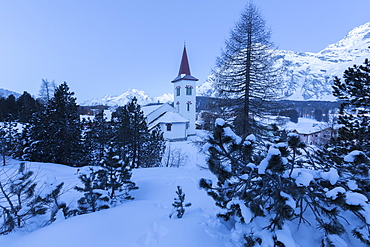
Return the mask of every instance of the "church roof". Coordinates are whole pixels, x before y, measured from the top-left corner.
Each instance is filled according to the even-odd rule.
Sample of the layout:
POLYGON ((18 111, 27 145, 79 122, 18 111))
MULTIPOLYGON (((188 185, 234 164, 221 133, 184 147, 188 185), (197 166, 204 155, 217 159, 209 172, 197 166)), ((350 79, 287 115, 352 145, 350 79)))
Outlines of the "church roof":
POLYGON ((178 76, 171 82, 175 82, 181 80, 189 80, 198 81, 198 79, 192 76, 191 76, 189 63, 188 60, 186 49, 186 46, 184 46, 181 62, 178 76))

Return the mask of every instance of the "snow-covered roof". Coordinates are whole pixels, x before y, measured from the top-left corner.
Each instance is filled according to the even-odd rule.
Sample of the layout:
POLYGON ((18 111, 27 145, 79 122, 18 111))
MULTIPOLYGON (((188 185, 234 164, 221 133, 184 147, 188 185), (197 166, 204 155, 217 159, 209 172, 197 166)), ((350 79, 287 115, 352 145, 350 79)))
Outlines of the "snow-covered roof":
POLYGON ((164 104, 156 104, 158 105, 153 105, 145 106, 141 107, 141 109, 143 112, 145 116, 147 116, 152 112, 161 107, 164 104))
POLYGON ((186 123, 184 122, 189 122, 189 120, 179 114, 175 112, 166 112, 163 116, 158 119, 159 122, 164 123, 170 123, 181 122, 186 123))
POLYGON ((330 127, 328 123, 322 122, 318 122, 317 120, 313 119, 303 118, 299 118, 298 121, 298 123, 288 122, 285 127, 286 130, 290 130, 291 131, 295 130, 300 134, 310 134, 315 133, 328 128, 330 127))
POLYGON ((175 112, 167 112, 164 114, 152 123, 151 122, 151 127, 153 127, 161 123, 169 123, 173 124, 180 123, 188 123, 189 121, 189 120, 179 114, 175 112))

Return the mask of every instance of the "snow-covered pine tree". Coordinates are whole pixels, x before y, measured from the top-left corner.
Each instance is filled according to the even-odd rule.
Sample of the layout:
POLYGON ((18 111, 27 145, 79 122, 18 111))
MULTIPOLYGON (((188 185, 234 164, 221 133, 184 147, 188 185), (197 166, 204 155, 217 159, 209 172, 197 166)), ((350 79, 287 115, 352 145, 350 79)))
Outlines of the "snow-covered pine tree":
POLYGON ((22 143, 26 145, 23 150, 22 158, 23 156, 25 160, 31 161, 46 162, 51 162, 52 158, 51 156, 52 152, 53 142, 52 134, 49 130, 50 124, 47 117, 49 113, 48 109, 42 109, 34 114, 31 119, 30 124, 26 126, 28 134, 22 133, 22 143))
POLYGON ((3 121, 3 126, 0 126, 0 130, 1 134, 0 138, 3 143, 5 149, 4 151, 5 155, 12 157, 17 157, 17 153, 16 153, 19 148, 20 142, 20 134, 18 131, 16 122, 12 122, 6 121, 4 123, 3 121))
POLYGON ((75 189, 84 194, 78 201, 78 214, 85 214, 98 211, 100 210, 109 208, 110 199, 108 195, 108 191, 105 189, 107 181, 107 175, 105 170, 101 168, 84 167, 80 170, 81 174, 80 173, 79 178, 82 183, 82 187, 76 185, 75 189))
POLYGON ((88 150, 89 150, 90 161, 92 165, 98 165, 102 159, 105 153, 105 151, 111 143, 110 142, 113 137, 112 132, 112 126, 108 123, 106 118, 104 116, 103 112, 97 114, 91 122, 87 124, 89 126, 85 130, 85 138, 87 143, 90 143, 86 146, 89 146, 88 150))
POLYGON ((163 133, 160 128, 161 127, 157 126, 151 130, 148 136, 148 138, 144 144, 142 152, 142 158, 141 167, 156 167, 160 166, 162 162, 162 158, 164 154, 165 146, 165 141, 163 137, 163 133))
POLYGON ((76 103, 76 99, 73 92, 70 92, 67 83, 65 82, 56 88, 54 95, 48 102, 45 109, 35 114, 31 122, 31 129, 30 133, 32 141, 33 141, 28 150, 30 159, 33 161, 50 162, 75 166, 79 166, 84 165, 85 153, 84 155, 81 139, 82 132, 78 112, 78 107, 76 103))
POLYGON ((70 216, 69 208, 68 208, 66 203, 60 200, 60 195, 61 195, 63 191, 62 191, 64 184, 64 182, 58 183, 55 178, 52 179, 48 178, 50 179, 46 180, 43 189, 42 194, 41 192, 40 197, 44 199, 49 205, 48 211, 50 211, 50 216, 49 221, 45 224, 50 224, 55 221, 61 218, 65 219, 70 216))
POLYGON ((154 130, 151 134, 148 128, 145 117, 140 105, 137 103, 137 99, 134 97, 129 103, 122 107, 118 107, 112 115, 113 131, 113 135, 112 142, 115 148, 120 151, 120 157, 127 157, 132 168, 143 167, 148 167, 152 166, 158 162, 159 158, 163 153, 164 146, 163 139, 159 130, 154 130), (155 155, 151 161, 148 162, 147 155, 155 155))
POLYGON ((113 147, 108 147, 99 165, 104 169, 105 173, 106 179, 104 186, 107 191, 112 204, 126 200, 130 200, 135 199, 128 193, 132 190, 137 189, 135 183, 131 181, 131 169, 127 161, 122 160, 114 149, 113 147))
POLYGON ((50 122, 49 131, 51 131, 54 142, 52 153, 54 157, 54 163, 64 164, 74 166, 81 166, 83 161, 81 158, 83 158, 82 152, 83 148, 81 144, 81 129, 77 103, 73 92, 70 92, 69 88, 66 82, 64 82, 56 88, 53 98, 49 102, 48 107, 51 114, 49 116, 50 122))
POLYGON ((26 169, 25 163, 21 163, 16 174, 6 174, 8 173, 1 174, 0 181, 0 234, 6 234, 13 231, 15 229, 24 227, 34 217, 46 214, 50 207, 50 201, 48 198, 52 197, 56 200, 58 200, 59 192, 52 191, 53 195, 44 192, 41 196, 41 191, 37 188, 37 184, 35 181, 36 177, 33 171, 26 169))
POLYGON ((191 203, 185 203, 185 195, 182 190, 182 188, 181 186, 177 186, 177 190, 176 193, 178 197, 176 198, 174 198, 174 203, 173 201, 172 205, 174 208, 173 212, 168 216, 170 217, 171 219, 174 214, 176 217, 177 218, 182 218, 185 212, 185 208, 191 206, 191 203))
POLYGON ((344 81, 338 78, 334 78, 333 95, 342 101, 338 118, 338 124, 343 126, 338 131, 338 135, 334 144, 337 148, 337 151, 345 155, 349 152, 355 150, 360 150, 365 152, 368 157, 370 154, 370 118, 369 114, 370 110, 370 62, 367 58, 363 65, 355 65, 344 71, 343 77, 344 81))
POLYGON ((29 123, 30 119, 31 120, 33 113, 35 113, 37 110, 39 106, 38 102, 28 93, 25 91, 17 100, 16 105, 17 103, 17 107, 19 114, 18 121, 22 123, 29 123))
POLYGON ((367 204, 370 200, 370 172, 369 168, 370 162, 369 158, 370 152, 370 118, 368 113, 370 109, 370 100, 368 96, 370 93, 370 63, 367 58, 362 66, 355 65, 344 71, 343 80, 338 78, 334 78, 333 94, 342 102, 340 108, 337 121, 339 127, 338 132, 324 150, 317 150, 317 159, 321 162, 331 162, 338 172, 341 178, 338 182, 342 192, 342 207, 346 207, 364 220, 356 227, 352 227, 352 233, 363 242, 370 246, 369 237, 370 221, 368 216, 363 216, 363 211, 370 212, 367 204), (354 196, 358 197, 356 204, 350 199, 354 196))
POLYGON ((201 179, 200 184, 222 209, 218 215, 232 226, 233 233, 235 244, 240 245, 244 242, 245 246, 293 246, 298 240, 294 238, 293 233, 309 227, 317 236, 321 236, 323 246, 340 246, 336 243, 351 241, 352 245, 360 246, 360 242, 352 237, 352 233, 363 242, 369 241, 370 206, 366 196, 351 182, 351 186, 347 185, 348 177, 340 175, 334 165, 328 161, 318 162, 305 145, 299 139, 299 135, 289 133, 286 140, 276 138, 269 145, 266 153, 262 152, 263 146, 257 143, 254 136, 249 136, 243 140, 235 134, 221 119, 217 119, 214 133, 205 146, 205 151, 208 151, 208 167, 217 177, 217 183, 207 179, 201 179))

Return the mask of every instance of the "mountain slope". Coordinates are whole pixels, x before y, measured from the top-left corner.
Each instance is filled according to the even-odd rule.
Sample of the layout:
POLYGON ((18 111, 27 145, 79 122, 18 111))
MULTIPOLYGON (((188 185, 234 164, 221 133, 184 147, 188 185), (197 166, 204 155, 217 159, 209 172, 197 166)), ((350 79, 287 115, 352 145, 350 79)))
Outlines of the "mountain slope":
MULTIPOLYGON (((341 77, 346 69, 354 64, 362 64, 364 60, 370 56, 370 51, 368 48, 370 45, 370 21, 368 23, 353 29, 343 39, 336 43, 328 46, 323 50, 318 53, 302 52, 295 52, 283 50, 277 50, 275 57, 279 65, 283 65, 285 69, 283 76, 283 80, 286 86, 285 95, 287 99, 294 100, 336 100, 332 95, 332 83, 335 76, 341 77)), ((212 74, 204 84, 197 89, 200 95, 214 96, 215 92, 212 88, 212 82, 215 78, 212 74)))
MULTIPOLYGON (((354 64, 362 64, 365 59, 370 57, 370 22, 351 30, 342 40, 328 46, 323 50, 317 53, 305 52, 296 52, 284 50, 277 50, 275 57, 277 64, 283 65, 285 69, 282 75, 284 83, 286 87, 285 94, 286 99, 291 100, 323 100, 332 101, 336 100, 332 93, 333 78, 336 76, 341 77, 346 69, 354 64)), ((118 96, 106 96, 103 98, 86 101, 81 105, 106 105, 111 106, 124 105, 134 97, 137 97, 139 104, 143 105, 160 102, 163 103, 173 101, 173 94, 165 94, 160 97, 153 98, 143 91, 131 89, 126 92, 118 96)), ((197 96, 215 96, 216 94, 211 84, 215 79, 214 75, 210 75, 205 82, 197 87, 197 96)))
POLYGON ((164 103, 168 102, 173 101, 173 95, 171 94, 163 94, 165 95, 159 97, 155 97, 155 98, 150 96, 145 92, 140 90, 134 89, 129 89, 129 90, 117 96, 111 96, 107 95, 101 99, 95 99, 83 102, 81 105, 90 106, 101 105, 112 106, 110 107, 118 106, 122 106, 126 104, 131 101, 135 96, 138 100, 138 104, 142 105, 146 105, 151 103, 155 103, 159 102, 164 103))
POLYGON ((8 96, 13 94, 17 99, 18 97, 22 95, 20 94, 6 89, 0 88, 0 97, 5 98, 9 97, 8 96))

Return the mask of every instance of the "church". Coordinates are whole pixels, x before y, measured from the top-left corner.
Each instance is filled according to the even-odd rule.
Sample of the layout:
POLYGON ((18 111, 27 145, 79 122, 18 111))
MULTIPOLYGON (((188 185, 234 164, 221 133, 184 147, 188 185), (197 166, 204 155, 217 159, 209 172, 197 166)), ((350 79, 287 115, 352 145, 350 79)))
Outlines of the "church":
POLYGON ((186 140, 188 136, 195 135, 196 105, 196 82, 198 79, 192 76, 190 72, 190 68, 186 48, 184 45, 179 71, 177 77, 170 82, 173 83, 174 97, 174 105, 167 104, 144 106, 142 109, 147 119, 149 130, 159 125, 163 133, 164 138, 169 141, 177 141, 186 140))

